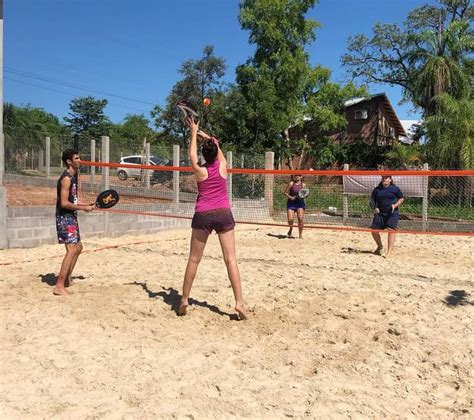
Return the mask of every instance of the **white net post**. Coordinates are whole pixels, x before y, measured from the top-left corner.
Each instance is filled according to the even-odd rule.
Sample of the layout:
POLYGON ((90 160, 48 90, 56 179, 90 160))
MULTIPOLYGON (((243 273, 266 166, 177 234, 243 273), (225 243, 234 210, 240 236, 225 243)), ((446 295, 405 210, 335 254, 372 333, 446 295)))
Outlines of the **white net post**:
MULTIPOLYGON (((150 189, 150 176, 151 171, 147 169, 145 170, 144 171, 144 185, 146 189, 150 189)), ((145 165, 150 165, 150 143, 147 142, 145 145, 145 165)))
MULTIPOLYGON (((180 175, 179 171, 173 171, 173 203, 179 203, 180 197, 180 179, 179 175, 180 175)), ((180 166, 180 146, 178 145, 173 145, 173 166, 178 167, 180 166)))
MULTIPOLYGON (((428 194, 429 178, 428 176, 424 176, 422 177, 423 189, 422 210, 422 229, 423 231, 427 230, 428 226, 428 194)), ((423 166, 423 171, 428 171, 429 167, 427 163, 426 162, 423 166)))
MULTIPOLYGON (((109 163, 110 140, 108 136, 101 136, 101 153, 102 163, 109 163)), ((110 168, 108 167, 102 167, 102 189, 104 190, 108 190, 109 188, 109 178, 110 168)))
MULTIPOLYGON (((228 173, 227 177, 227 181, 228 195, 230 202, 232 203, 233 192, 232 191, 232 174, 228 173)), ((227 168, 232 170, 233 166, 233 155, 232 151, 228 151, 226 154, 227 168)))
POLYGON ((50 137, 46 137, 45 142, 45 166, 46 176, 48 180, 51 175, 51 141, 50 137))
MULTIPOLYGON (((96 155, 96 143, 95 139, 93 139, 91 140, 90 149, 90 158, 91 162, 95 162, 96 158, 95 153, 96 155)), ((90 181, 91 185, 94 185, 95 181, 95 166, 91 166, 90 169, 90 181)))
MULTIPOLYGON (((349 203, 348 194, 344 193, 343 196, 343 224, 347 224, 348 222, 349 207, 349 203)), ((349 166, 348 164, 344 164, 343 170, 345 171, 349 171, 349 166)))
MULTIPOLYGON (((265 175, 265 180, 264 195, 266 204, 270 211, 274 210, 273 209, 273 199, 274 177, 274 174, 265 175)), ((265 152, 265 170, 274 170, 274 152, 265 152)))

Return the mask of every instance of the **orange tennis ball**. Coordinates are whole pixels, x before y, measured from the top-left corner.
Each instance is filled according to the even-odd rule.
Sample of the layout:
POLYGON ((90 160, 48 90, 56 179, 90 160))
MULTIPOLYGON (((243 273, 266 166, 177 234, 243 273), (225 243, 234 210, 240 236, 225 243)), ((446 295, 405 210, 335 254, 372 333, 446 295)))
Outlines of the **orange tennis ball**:
POLYGON ((209 106, 211 104, 211 100, 208 98, 204 98, 203 101, 203 105, 205 106, 209 106))

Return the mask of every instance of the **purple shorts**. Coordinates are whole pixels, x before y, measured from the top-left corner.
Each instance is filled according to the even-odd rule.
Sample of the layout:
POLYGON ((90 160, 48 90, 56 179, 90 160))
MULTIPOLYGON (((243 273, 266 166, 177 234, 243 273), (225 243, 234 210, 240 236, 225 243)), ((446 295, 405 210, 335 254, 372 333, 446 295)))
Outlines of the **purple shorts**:
POLYGON ((191 228, 196 229, 203 230, 209 234, 214 230, 218 233, 225 232, 234 229, 235 223, 231 209, 225 208, 223 209, 219 209, 201 212, 195 212, 192 221, 191 228))
POLYGON ((80 242, 80 235, 78 222, 76 216, 72 214, 66 214, 64 215, 56 215, 56 225, 58 240, 59 244, 76 244, 80 242))

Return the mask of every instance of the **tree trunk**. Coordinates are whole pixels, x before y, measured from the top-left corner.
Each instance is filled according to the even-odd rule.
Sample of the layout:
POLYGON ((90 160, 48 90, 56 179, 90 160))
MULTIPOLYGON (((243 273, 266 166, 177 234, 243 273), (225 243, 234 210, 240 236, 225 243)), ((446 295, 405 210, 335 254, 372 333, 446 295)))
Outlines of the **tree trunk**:
MULTIPOLYGON (((286 142, 287 150, 290 150, 290 143, 289 130, 288 128, 283 131, 283 134, 286 142)), ((294 169, 293 164, 293 157, 292 153, 289 153, 287 156, 287 163, 290 170, 292 170, 294 169)))

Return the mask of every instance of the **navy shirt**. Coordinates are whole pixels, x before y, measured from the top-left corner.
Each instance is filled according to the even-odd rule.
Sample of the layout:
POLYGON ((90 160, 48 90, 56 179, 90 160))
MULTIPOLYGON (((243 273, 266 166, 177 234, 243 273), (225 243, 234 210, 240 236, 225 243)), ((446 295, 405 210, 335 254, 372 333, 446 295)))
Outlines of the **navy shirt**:
MULTIPOLYGON (((393 184, 387 187, 377 187, 373 190, 372 194, 372 198, 375 202, 377 207, 381 213, 390 213, 392 209, 391 210, 391 206, 396 203, 400 199, 404 197, 400 189, 393 184)), ((396 212, 399 209, 395 209, 396 212)))

